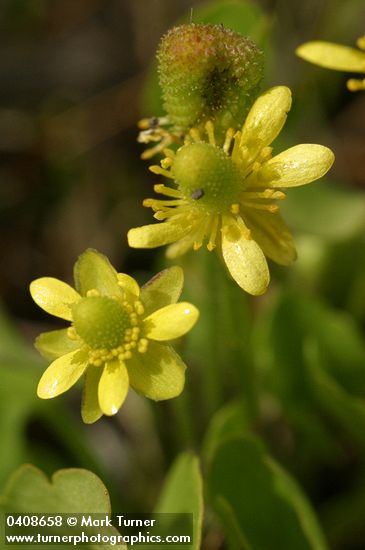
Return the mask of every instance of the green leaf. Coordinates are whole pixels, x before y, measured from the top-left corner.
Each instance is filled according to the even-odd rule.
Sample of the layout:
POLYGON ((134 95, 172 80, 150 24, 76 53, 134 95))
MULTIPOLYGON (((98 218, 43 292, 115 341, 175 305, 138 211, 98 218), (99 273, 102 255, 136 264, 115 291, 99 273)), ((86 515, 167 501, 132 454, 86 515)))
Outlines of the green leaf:
MULTIPOLYGON (((176 513, 188 513, 193 514, 193 544, 183 546, 188 550, 200 550, 203 515, 203 493, 202 480, 198 458, 193 453, 185 453, 180 455, 172 466, 168 474, 156 507, 154 512, 167 514, 176 513)), ((161 530, 161 536, 183 534, 187 533, 179 533, 173 523, 169 523, 169 518, 166 514, 166 524, 159 526, 161 530)), ((168 545, 173 550, 181 548, 181 545, 168 545)), ((147 546, 139 545, 140 550, 147 550, 147 546)))
POLYGON ((253 550, 252 546, 248 544, 239 525, 234 511, 228 501, 223 497, 216 497, 215 506, 225 528, 225 532, 227 540, 227 546, 229 550, 253 550))
POLYGON ((272 317, 269 323, 269 344, 273 354, 272 382, 282 395, 285 394, 295 400, 308 394, 308 379, 305 359, 303 355, 303 345, 309 337, 317 343, 322 359, 322 365, 340 385, 353 394, 361 396, 365 394, 365 346, 360 329, 352 317, 345 312, 332 309, 319 302, 298 294, 284 292, 274 308, 272 317))
POLYGON ((317 343, 312 340, 307 340, 305 348, 305 356, 312 383, 312 391, 318 403, 323 409, 337 420, 355 439, 362 446, 363 452, 365 449, 365 399, 351 395, 328 373, 323 365, 317 343))
POLYGON ((277 400, 282 415, 295 435, 296 443, 294 451, 296 468, 312 466, 315 470, 321 462, 324 467, 334 463, 344 452, 338 444, 338 435, 329 425, 327 420, 328 412, 335 419, 338 427, 345 426, 354 439, 363 446, 365 429, 362 419, 363 399, 365 391, 365 348, 359 328, 351 317, 345 312, 335 310, 302 294, 283 292, 273 309, 270 316, 266 315, 266 336, 261 332, 261 339, 256 336, 257 344, 267 352, 262 366, 264 393, 270 392, 277 400), (306 348, 308 342, 313 342, 318 352, 318 363, 315 372, 308 359, 306 348), (351 421, 351 414, 356 414, 357 423, 351 421))
POLYGON ((218 446, 226 440, 234 438, 236 436, 247 435, 250 431, 250 425, 247 413, 242 402, 231 402, 223 407, 213 416, 204 439, 202 453, 206 461, 210 462, 215 453, 218 446))
POLYGON ((326 550, 327 545, 311 506, 295 481, 269 456, 258 442, 252 439, 241 437, 226 441, 217 449, 208 473, 208 486, 213 505, 216 509, 229 533, 232 537, 232 520, 240 528, 242 540, 246 541, 246 547, 255 550, 266 550, 270 548, 277 550, 326 550), (226 525, 228 511, 235 516, 226 525), (222 515, 222 498, 224 503, 225 511, 222 515))
MULTIPOLYGON (((29 349, 22 349, 18 358, 15 351, 10 350, 5 356, 0 352, 0 368, 1 372, 0 395, 0 431, 1 435, 0 468, 0 488, 8 477, 26 458, 27 447, 25 430, 29 418, 37 408, 39 400, 36 395, 37 384, 41 371, 35 357, 29 349)), ((0 329, 0 342, 5 334, 0 329)))
MULTIPOLYGON (((107 489, 96 475, 89 471, 81 469, 66 469, 57 471, 52 477, 51 483, 42 471, 31 465, 24 465, 15 472, 9 481, 3 494, 0 498, 0 507, 4 512, 27 513, 73 513, 92 514, 99 513, 107 515, 111 513, 110 501, 107 489)), ((102 530, 102 534, 118 535, 117 529, 107 527, 102 530)), ((85 547, 98 549, 111 548, 111 545, 89 545, 85 547)), ((125 545, 119 545, 118 548, 126 549, 125 545)), ((59 546, 59 548, 69 548, 69 546, 59 546)))
POLYGON ((360 192, 350 192, 333 184, 329 185, 321 182, 295 189, 295 192, 289 193, 283 207, 284 216, 289 225, 303 231, 335 241, 341 241, 363 231, 365 224, 365 194, 360 192))

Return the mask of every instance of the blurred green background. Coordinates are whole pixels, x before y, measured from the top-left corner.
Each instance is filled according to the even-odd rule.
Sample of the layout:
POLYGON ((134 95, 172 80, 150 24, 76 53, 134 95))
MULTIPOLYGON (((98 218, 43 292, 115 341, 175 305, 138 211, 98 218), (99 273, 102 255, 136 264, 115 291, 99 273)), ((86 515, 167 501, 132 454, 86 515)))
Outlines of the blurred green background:
MULTIPOLYGON (((210 457, 214 438, 226 429, 259 437, 273 456, 295 476, 316 509, 332 549, 339 550, 363 550, 365 540, 365 93, 350 94, 345 88, 346 75, 310 66, 294 56, 295 48, 305 40, 322 39, 352 45, 365 29, 365 6, 363 0, 195 1, 191 0, 2 0, 0 50, 0 238, 2 257, 0 276, 2 307, 0 326, 0 486, 20 464, 30 461, 48 474, 62 467, 86 467, 100 476, 110 491, 115 510, 147 511, 153 508, 166 471, 179 452, 191 449, 210 457), (246 296, 228 280, 218 260, 202 250, 181 260, 186 273, 185 297, 200 306, 202 318, 193 333, 179 345, 189 367, 186 392, 171 403, 152 404, 132 393, 116 418, 104 419, 93 426, 82 426, 79 412, 80 388, 54 401, 42 402, 35 397, 36 384, 45 365, 31 347, 37 333, 60 326, 32 303, 28 290, 30 281, 41 276, 53 276, 72 283, 72 267, 78 255, 90 246, 107 255, 118 269, 135 276, 141 284, 167 264, 161 251, 128 250, 126 236, 129 228, 151 222, 150 212, 140 206, 156 180, 139 157, 143 149, 136 141, 138 119, 162 113, 156 81, 154 54, 161 35, 178 22, 187 22, 220 22, 256 40, 266 53, 265 86, 285 84, 293 90, 294 106, 274 150, 309 141, 328 145, 336 153, 336 163, 325 180, 291 192, 282 210, 296 237, 299 258, 294 268, 271 267, 273 281, 268 294, 256 300, 246 296)), ((208 514, 203 540, 205 549, 235 548, 224 540, 222 526, 208 514)), ((215 477, 208 488, 211 495, 218 483, 215 477)))

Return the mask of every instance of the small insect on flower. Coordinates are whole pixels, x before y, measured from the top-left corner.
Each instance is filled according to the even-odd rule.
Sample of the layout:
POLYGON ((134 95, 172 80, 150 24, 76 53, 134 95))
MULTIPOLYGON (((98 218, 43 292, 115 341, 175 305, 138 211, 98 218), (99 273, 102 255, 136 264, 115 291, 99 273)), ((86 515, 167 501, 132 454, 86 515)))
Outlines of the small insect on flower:
MULTIPOLYGON (((296 53, 299 57, 316 65, 326 68, 334 70, 356 73, 365 73, 365 36, 361 36, 357 41, 358 49, 334 43, 322 41, 313 41, 305 43, 297 48, 296 53)), ((365 90, 365 78, 360 79, 348 79, 347 86, 350 91, 354 91, 365 90)))
POLYGON ((93 250, 87 250, 79 258, 75 265, 74 274, 76 290, 58 279, 46 277, 32 281, 30 291, 35 302, 46 312, 71 322, 71 327, 41 334, 36 340, 35 344, 40 353, 52 362, 41 378, 37 392, 40 398, 46 399, 55 397, 65 392, 84 375, 85 381, 82 404, 82 416, 85 423, 93 423, 103 415, 114 415, 123 404, 130 386, 139 393, 156 401, 169 399, 178 396, 184 388, 185 364, 167 342, 186 334, 197 321, 198 311, 192 304, 184 302, 177 303, 183 286, 183 273, 180 267, 172 267, 161 272, 140 289, 136 281, 130 276, 116 272, 105 256, 93 250))
POLYGON ((198 250, 206 239, 208 251, 218 248, 231 275, 241 288, 255 296, 265 292, 269 282, 269 272, 265 256, 282 265, 288 265, 297 257, 291 234, 280 215, 278 202, 286 197, 282 189, 307 184, 323 176, 330 168, 334 160, 333 152, 326 147, 314 144, 297 145, 273 157, 271 144, 280 132, 284 124, 291 106, 291 92, 287 87, 279 86, 269 90, 258 98, 252 107, 240 131, 228 129, 222 147, 217 144, 213 123, 209 120, 205 125, 205 135, 197 128, 192 128, 185 144, 175 152, 170 149, 163 150, 166 156, 159 166, 151 166, 150 170, 171 180, 173 186, 155 185, 155 191, 168 198, 161 200, 150 198, 143 202, 155 212, 154 217, 162 223, 131 229, 128 233, 129 246, 137 248, 152 248, 168 244, 167 254, 168 258, 175 258, 191 249, 198 250))

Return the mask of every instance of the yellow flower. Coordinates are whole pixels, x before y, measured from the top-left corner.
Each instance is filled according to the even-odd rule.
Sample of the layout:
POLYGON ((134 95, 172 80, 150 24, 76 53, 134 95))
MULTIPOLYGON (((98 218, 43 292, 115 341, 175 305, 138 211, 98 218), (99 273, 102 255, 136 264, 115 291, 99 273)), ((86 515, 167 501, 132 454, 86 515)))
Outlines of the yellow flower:
POLYGON ((183 389, 185 365, 179 356, 166 342, 181 336, 190 330, 198 318, 198 309, 186 302, 176 303, 181 293, 183 282, 183 273, 180 267, 172 267, 161 272, 140 289, 136 281, 128 275, 117 273, 105 256, 93 250, 87 250, 79 258, 75 265, 74 274, 76 290, 58 279, 46 277, 32 281, 30 291, 35 302, 46 312, 71 322, 70 328, 43 333, 36 339, 36 347, 47 359, 54 360, 41 377, 37 392, 39 397, 44 399, 53 398, 66 391, 85 374, 85 382, 82 405, 82 416, 85 423, 93 423, 103 415, 114 415, 124 402, 130 385, 135 391, 157 401, 177 397, 183 389))
POLYGON ((164 222, 131 229, 128 234, 129 246, 137 248, 151 248, 168 244, 167 254, 168 258, 175 258, 192 248, 199 249, 206 238, 208 251, 218 248, 231 275, 242 289, 254 295, 259 295, 265 292, 269 282, 269 272, 265 256, 282 265, 288 265, 297 257, 292 237, 285 223, 278 212, 279 206, 274 202, 285 198, 282 188, 300 186, 318 179, 328 171, 334 160, 332 151, 322 145, 304 144, 295 146, 273 157, 270 145, 281 131, 291 106, 291 92, 287 87, 279 86, 269 90, 258 98, 251 109, 241 131, 228 130, 222 148, 216 144, 212 121, 206 124, 207 143, 196 129, 190 130, 190 137, 176 153, 169 149, 165 150, 166 158, 161 161, 161 166, 150 166, 152 172, 166 176, 175 182, 175 188, 156 184, 155 191, 170 198, 166 200, 146 199, 144 205, 152 208, 156 219, 164 222))
MULTIPOLYGON (((297 55, 305 60, 325 68, 356 73, 365 73, 365 35, 357 40, 357 45, 359 49, 357 49, 334 43, 321 41, 314 41, 308 42, 298 47, 296 51, 297 55)), ((347 86, 350 91, 365 90, 365 78, 361 79, 348 79, 347 86)))

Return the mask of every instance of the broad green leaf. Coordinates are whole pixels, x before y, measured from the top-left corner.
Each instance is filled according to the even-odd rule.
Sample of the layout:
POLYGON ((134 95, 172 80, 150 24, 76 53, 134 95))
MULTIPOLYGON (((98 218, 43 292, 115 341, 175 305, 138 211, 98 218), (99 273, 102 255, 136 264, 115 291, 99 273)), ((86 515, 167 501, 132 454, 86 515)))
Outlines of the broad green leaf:
POLYGON ((36 389, 43 362, 38 358, 31 348, 27 346, 5 315, 0 312, 0 369, 1 373, 0 392, 0 432, 1 436, 0 451, 0 489, 8 476, 25 460, 26 448, 25 428, 29 418, 36 408, 38 400, 36 396, 36 389))
MULTIPOLYGON (((224 523, 227 518, 227 510, 231 509, 235 524, 239 526, 243 539, 252 550, 266 550, 270 549, 281 550, 327 550, 327 545, 311 506, 295 481, 269 456, 258 442, 252 439, 241 437, 226 441, 217 449, 208 472, 208 486, 211 500, 224 523), (222 498, 225 506, 225 513, 222 514, 222 498)), ((231 531, 233 518, 226 527, 231 531)))
POLYGON ((323 360, 322 365, 345 389, 356 395, 365 395, 365 345, 360 328, 351 316, 343 311, 332 309, 319 302, 297 294, 284 292, 274 310, 270 328, 270 342, 274 357, 276 372, 272 372, 274 377, 285 369, 287 370, 285 377, 286 382, 290 384, 291 391, 295 386, 300 394, 307 385, 306 365, 302 354, 303 344, 309 337, 317 343, 323 360), (293 369, 292 364, 298 365, 293 369))
POLYGON ((282 206, 284 217, 291 227, 335 241, 341 241, 363 231, 365 224, 365 193, 361 192, 349 191, 333 184, 327 184, 321 182, 296 189, 289 193, 282 206))
POLYGON ((365 399, 351 395, 327 372, 322 362, 318 346, 313 340, 307 340, 305 348, 305 356, 308 368, 311 378, 313 394, 318 403, 323 409, 337 420, 355 439, 365 450, 365 399))
MULTIPOLYGON (((83 469, 66 469, 57 471, 52 477, 51 483, 42 471, 31 465, 24 465, 16 471, 10 479, 0 499, 0 508, 5 512, 28 513, 69 513, 92 514, 99 513, 107 515, 111 513, 110 499, 107 490, 99 478, 91 472, 83 469)), ((115 528, 105 527, 98 530, 106 535, 119 535, 115 528)), ((94 545, 90 544, 84 548, 104 549, 113 547, 110 545, 94 545)), ((124 545, 116 545, 117 548, 126 549, 124 545)), ((69 548, 69 546, 59 546, 59 548, 69 548)))
POLYGON ((337 547, 347 548, 354 543, 355 547, 360 541, 365 540, 364 509, 365 509, 365 490, 364 479, 360 473, 350 491, 342 492, 329 499, 321 509, 323 521, 327 535, 330 541, 334 541, 337 547))
POLYGON ((242 402, 232 402, 219 409, 212 419, 209 426, 203 442, 203 454, 207 463, 211 460, 218 446, 224 441, 232 438, 236 436, 247 435, 250 431, 250 425, 248 415, 242 402))
POLYGON ((229 550, 253 550, 252 546, 248 544, 248 543, 239 525, 234 511, 228 501, 223 497, 217 497, 215 503, 215 507, 225 528, 225 532, 227 541, 227 546, 229 550))
MULTIPOLYGON (((323 401, 327 403, 326 412, 331 412, 338 424, 344 425, 343 415, 347 417, 348 426, 351 427, 351 408, 356 408, 357 416, 361 417, 362 402, 365 391, 365 349, 359 328, 350 316, 300 294, 284 292, 275 306, 267 323, 266 331, 268 336, 266 340, 261 340, 261 347, 266 349, 263 367, 263 387, 275 397, 280 407, 281 415, 285 418, 296 437, 295 460, 296 465, 311 462, 315 469, 321 463, 325 466, 334 462, 342 452, 338 444, 336 433, 330 429, 323 412, 323 401), (316 374, 321 380, 314 389, 313 374, 304 351, 308 341, 313 342, 318 350, 319 364, 316 374), (333 393, 332 400, 327 396, 333 393), (345 402, 349 405, 343 410, 345 402)), ((363 444, 363 428, 356 429, 355 425, 350 431, 359 443, 363 444)), ((363 425, 359 418, 359 427, 363 425)))
MULTIPOLYGON (((200 550, 201 536, 203 513, 203 493, 202 480, 198 458, 193 453, 184 453, 179 456, 173 465, 167 476, 163 489, 154 512, 167 514, 174 513, 189 513, 193 515, 193 544, 183 546, 188 550, 200 550)), ((176 528, 173 523, 169 523, 168 515, 166 515, 166 525, 160 526, 163 537, 169 534, 187 534, 185 533, 178 533, 176 528)), ((181 545, 168 545, 173 550, 181 548, 181 545)), ((147 550, 147 546, 139 545, 140 550, 147 550)))

